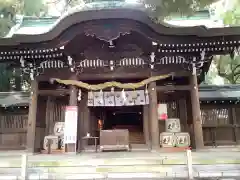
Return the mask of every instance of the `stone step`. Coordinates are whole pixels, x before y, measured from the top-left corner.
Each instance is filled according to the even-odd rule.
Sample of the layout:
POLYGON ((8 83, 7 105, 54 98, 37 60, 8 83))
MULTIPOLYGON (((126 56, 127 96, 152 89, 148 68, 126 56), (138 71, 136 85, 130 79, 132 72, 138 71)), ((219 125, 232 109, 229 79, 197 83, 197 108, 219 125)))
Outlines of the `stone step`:
POLYGON ((145 142, 144 136, 142 132, 130 132, 129 134, 129 138, 130 144, 144 144, 145 142))
MULTIPOLYGON (((155 166, 149 165, 147 166, 98 166, 76 167, 40 167, 28 168, 28 174, 31 175, 35 174, 35 176, 42 177, 46 175, 49 177, 72 177, 78 175, 84 177, 88 175, 91 177, 100 177, 99 174, 109 177, 113 178, 120 177, 124 178, 136 177, 141 174, 141 176, 146 178, 150 177, 154 174, 160 177, 187 177, 187 166, 181 166, 174 165, 162 166, 163 165, 155 166)), ((227 166, 217 167, 213 165, 208 167, 206 164, 206 167, 201 166, 193 167, 194 171, 194 177, 220 177, 233 176, 240 176, 239 167, 234 167, 234 165, 227 166)), ((1 174, 8 174, 15 175, 20 174, 20 168, 7 172, 1 171, 1 174)))

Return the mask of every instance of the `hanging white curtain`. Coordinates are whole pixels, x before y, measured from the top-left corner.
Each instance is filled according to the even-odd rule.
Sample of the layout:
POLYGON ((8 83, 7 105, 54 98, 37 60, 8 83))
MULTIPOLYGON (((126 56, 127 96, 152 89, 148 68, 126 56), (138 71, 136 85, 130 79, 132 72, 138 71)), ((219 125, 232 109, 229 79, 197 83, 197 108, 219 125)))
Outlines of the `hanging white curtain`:
POLYGON ((125 106, 144 105, 149 104, 149 99, 148 95, 146 95, 144 90, 138 90, 136 91, 127 91, 103 92, 89 92, 88 95, 88 106, 125 106))
POLYGON ((104 106, 104 101, 103 92, 93 92, 94 98, 94 106, 104 106))
POLYGON ((136 91, 136 94, 135 105, 145 105, 146 103, 145 93, 144 90, 140 90, 136 91))
POLYGON ((115 106, 115 99, 114 92, 104 92, 104 102, 105 106, 115 106))

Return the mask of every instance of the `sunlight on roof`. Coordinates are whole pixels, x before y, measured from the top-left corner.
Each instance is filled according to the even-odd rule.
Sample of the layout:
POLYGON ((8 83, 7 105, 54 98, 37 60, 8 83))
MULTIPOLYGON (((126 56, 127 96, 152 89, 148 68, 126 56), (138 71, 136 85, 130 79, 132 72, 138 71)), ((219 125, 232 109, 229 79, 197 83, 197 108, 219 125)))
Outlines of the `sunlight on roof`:
POLYGON ((203 26, 203 25, 209 28, 223 27, 224 26, 223 21, 220 20, 216 21, 215 21, 211 19, 207 19, 191 20, 176 20, 172 19, 174 20, 166 20, 163 22, 170 24, 170 25, 186 27, 197 26, 203 26))
POLYGON ((136 0, 125 0, 126 3, 138 3, 140 1, 136 0))
POLYGON ((34 27, 21 27, 17 32, 17 34, 42 34, 48 32, 50 28, 49 26, 44 26, 42 27, 36 27, 38 28, 34 27))

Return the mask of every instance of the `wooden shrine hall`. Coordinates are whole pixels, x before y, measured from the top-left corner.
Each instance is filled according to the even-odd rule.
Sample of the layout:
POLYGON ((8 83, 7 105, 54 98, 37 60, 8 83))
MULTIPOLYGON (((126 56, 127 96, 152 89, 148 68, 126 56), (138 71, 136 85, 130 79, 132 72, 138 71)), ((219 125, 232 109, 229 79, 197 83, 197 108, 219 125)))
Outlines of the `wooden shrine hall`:
MULTIPOLYGON (((203 81, 211 63, 213 56, 226 54, 239 55, 240 35, 240 27, 208 28, 203 26, 191 27, 175 27, 162 23, 157 23, 149 17, 144 7, 138 4, 134 5, 119 1, 115 3, 109 3, 103 7, 100 3, 88 4, 84 7, 75 8, 60 17, 50 31, 39 35, 14 35, 13 37, 0 39, 0 62, 8 63, 10 67, 19 67, 24 75, 29 75, 32 81, 27 130, 27 142, 26 147, 29 152, 37 152, 43 147, 44 137, 53 134, 55 122, 65 122, 65 130, 71 127, 76 129, 76 138, 73 143, 66 143, 65 152, 81 151, 85 143, 81 140, 86 136, 92 136, 99 138, 101 150, 101 141, 109 145, 119 144, 107 135, 101 134, 101 130, 111 130, 116 133, 127 129, 126 137, 130 144, 135 144, 136 136, 143 137, 141 143, 146 144, 149 149, 158 149, 164 146, 165 141, 162 134, 166 131, 165 126, 166 122, 160 116, 159 111, 164 112, 166 102, 177 101, 180 108, 179 115, 176 115, 174 103, 171 107, 171 113, 166 114, 167 118, 173 119, 179 119, 180 124, 178 133, 190 139, 189 145, 197 149, 204 148, 202 124, 198 91, 198 84, 203 81), (77 107, 78 116, 77 123, 70 126, 71 121, 66 121, 64 111, 66 107, 77 107), (49 105, 49 101, 55 103, 55 109, 49 105)), ((167 146, 171 140, 171 135, 167 134, 168 140, 167 146)))

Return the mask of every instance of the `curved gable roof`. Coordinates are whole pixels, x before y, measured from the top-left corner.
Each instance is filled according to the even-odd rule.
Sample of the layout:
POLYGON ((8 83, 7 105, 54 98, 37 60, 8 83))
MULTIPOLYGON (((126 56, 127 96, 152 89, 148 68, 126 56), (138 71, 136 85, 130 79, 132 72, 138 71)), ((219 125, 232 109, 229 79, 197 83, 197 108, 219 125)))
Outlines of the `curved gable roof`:
POLYGON ((240 34, 240 28, 236 27, 222 28, 211 28, 209 29, 204 26, 185 27, 173 26, 164 23, 156 24, 148 15, 145 8, 139 5, 126 5, 126 3, 117 1, 119 3, 111 3, 107 2, 108 6, 97 6, 92 4, 92 6, 77 7, 72 9, 67 13, 62 15, 51 27, 49 31, 45 33, 36 35, 15 35, 14 37, 10 38, 1 39, 0 45, 17 45, 23 43, 31 43, 46 42, 54 39, 59 36, 68 28, 74 25, 89 21, 95 20, 110 19, 126 19, 136 21, 146 25, 150 28, 157 33, 161 35, 187 36, 208 37, 215 36, 238 35, 240 34))

